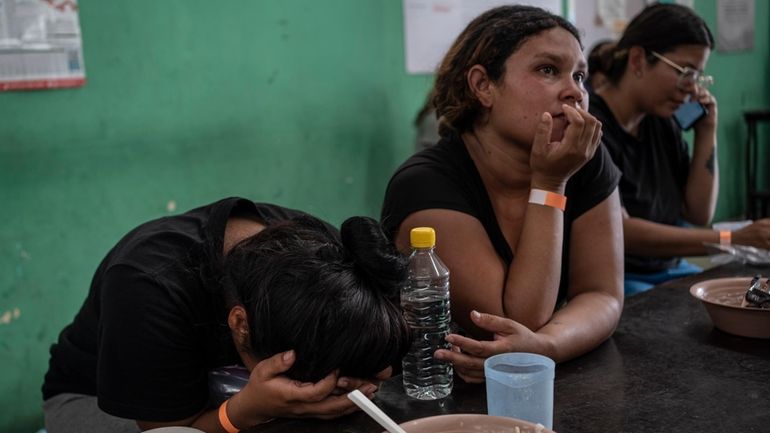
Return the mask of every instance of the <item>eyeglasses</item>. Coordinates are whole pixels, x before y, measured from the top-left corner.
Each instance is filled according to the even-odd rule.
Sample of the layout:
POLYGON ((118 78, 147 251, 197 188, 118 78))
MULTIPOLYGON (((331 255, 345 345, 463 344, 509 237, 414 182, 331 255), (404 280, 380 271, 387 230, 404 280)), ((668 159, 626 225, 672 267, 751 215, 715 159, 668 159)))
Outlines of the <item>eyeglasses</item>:
POLYGON ((714 79, 713 76, 703 74, 703 73, 693 68, 680 66, 664 56, 652 50, 651 54, 679 72, 679 78, 678 76, 677 86, 681 89, 685 90, 691 88, 694 84, 705 89, 714 83, 714 79))

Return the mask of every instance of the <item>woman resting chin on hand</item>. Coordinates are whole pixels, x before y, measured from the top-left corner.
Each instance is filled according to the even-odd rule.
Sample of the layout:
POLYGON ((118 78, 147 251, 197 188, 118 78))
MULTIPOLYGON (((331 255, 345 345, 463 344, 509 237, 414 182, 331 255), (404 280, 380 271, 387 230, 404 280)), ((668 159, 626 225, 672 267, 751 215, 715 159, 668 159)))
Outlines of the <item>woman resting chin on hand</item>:
POLYGON ((588 97, 583 86, 587 68, 577 30, 569 22, 542 9, 526 6, 503 6, 486 12, 471 22, 455 41, 437 71, 432 101, 440 120, 440 143, 411 157, 395 172, 388 186, 382 212, 382 221, 402 252, 409 249, 408 235, 412 227, 429 226, 437 230, 437 253, 450 269, 452 317, 470 336, 449 335, 454 351, 438 350, 435 356, 451 361, 461 377, 471 382, 483 380, 483 359, 500 352, 525 351, 547 355, 558 362, 578 356, 596 347, 611 335, 618 322, 622 308, 622 229, 617 187, 620 174, 600 144, 601 123, 587 112, 588 97))

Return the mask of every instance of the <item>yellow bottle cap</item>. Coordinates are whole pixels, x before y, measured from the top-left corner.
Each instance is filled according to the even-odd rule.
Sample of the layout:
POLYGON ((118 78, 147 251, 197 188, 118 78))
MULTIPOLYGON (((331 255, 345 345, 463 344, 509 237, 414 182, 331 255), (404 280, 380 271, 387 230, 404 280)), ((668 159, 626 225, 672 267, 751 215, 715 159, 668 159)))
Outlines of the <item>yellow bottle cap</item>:
POLYGON ((436 237, 434 228, 428 227, 416 227, 411 229, 410 234, 410 240, 412 248, 430 248, 435 246, 436 237))

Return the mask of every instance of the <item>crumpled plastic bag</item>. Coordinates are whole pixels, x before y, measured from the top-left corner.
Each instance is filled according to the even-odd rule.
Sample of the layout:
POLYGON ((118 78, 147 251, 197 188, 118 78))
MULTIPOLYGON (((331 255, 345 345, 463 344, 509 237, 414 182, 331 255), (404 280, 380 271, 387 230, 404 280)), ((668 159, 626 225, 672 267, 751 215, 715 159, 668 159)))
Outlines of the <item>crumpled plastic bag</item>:
MULTIPOLYGON (((735 261, 745 264, 756 265, 765 265, 770 264, 770 250, 763 249, 751 246, 731 244, 733 245, 723 245, 716 243, 704 243, 709 254, 711 262, 717 264, 723 264, 735 261)), ((726 230, 735 231, 752 224, 752 220, 745 220, 743 221, 725 222, 715 223, 712 227, 716 230, 726 230)))
POLYGON ((735 261, 745 264, 756 265, 765 265, 770 264, 770 251, 750 246, 738 245, 723 245, 712 243, 704 243, 710 255, 710 260, 716 264, 723 264, 735 261))
POLYGON ((218 405, 231 397, 242 389, 248 381, 249 377, 249 371, 243 366, 234 365, 232 366, 227 366, 214 369, 208 372, 209 395, 210 401, 212 405, 218 405))

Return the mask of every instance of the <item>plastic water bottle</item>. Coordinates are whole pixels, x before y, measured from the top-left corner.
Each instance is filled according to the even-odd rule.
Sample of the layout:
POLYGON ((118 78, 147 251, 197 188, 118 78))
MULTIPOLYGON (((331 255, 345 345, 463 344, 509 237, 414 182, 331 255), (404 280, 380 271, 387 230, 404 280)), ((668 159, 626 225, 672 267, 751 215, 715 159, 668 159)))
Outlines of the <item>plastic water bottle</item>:
POLYGON ((436 237, 434 229, 427 227, 420 227, 411 229, 410 236, 412 251, 409 259, 408 274, 408 282, 401 292, 401 303, 405 317, 413 332, 413 344, 402 362, 404 388, 408 396, 423 400, 431 400, 443 398, 450 394, 453 386, 453 373, 451 364, 434 358, 434 352, 440 348, 451 348, 445 339, 449 332, 450 320, 449 271, 436 254, 434 250, 436 237))

